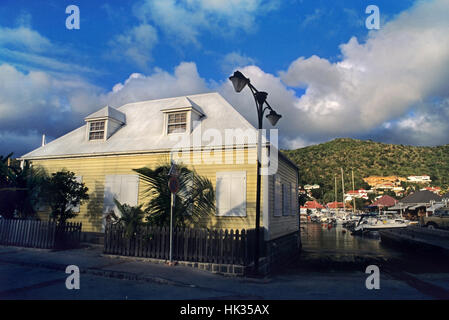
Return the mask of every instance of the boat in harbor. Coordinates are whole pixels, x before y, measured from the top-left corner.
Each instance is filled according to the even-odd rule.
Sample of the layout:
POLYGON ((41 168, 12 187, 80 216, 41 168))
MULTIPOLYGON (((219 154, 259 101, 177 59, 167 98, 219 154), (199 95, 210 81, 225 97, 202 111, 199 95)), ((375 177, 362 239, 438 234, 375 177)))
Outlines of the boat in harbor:
POLYGON ((390 229, 394 229, 405 228, 409 225, 409 221, 401 218, 393 218, 385 216, 380 216, 376 214, 364 214, 360 216, 359 221, 350 228, 353 234, 358 234, 371 231, 377 231, 390 229))

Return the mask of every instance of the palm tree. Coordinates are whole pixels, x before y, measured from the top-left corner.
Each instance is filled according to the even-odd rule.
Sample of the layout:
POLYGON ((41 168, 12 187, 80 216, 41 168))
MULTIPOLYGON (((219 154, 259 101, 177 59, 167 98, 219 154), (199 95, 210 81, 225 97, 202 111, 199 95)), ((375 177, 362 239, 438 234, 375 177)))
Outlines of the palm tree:
POLYGON ((0 156, 0 190, 7 188, 10 183, 10 178, 11 180, 12 173, 9 167, 8 163, 11 159, 12 153, 10 153, 10 154, 4 157, 5 156, 0 156))
POLYGON ((125 236, 128 238, 132 238, 136 234, 138 227, 144 224, 143 220, 144 218, 144 213, 142 210, 142 205, 136 206, 130 206, 126 204, 122 204, 114 198, 114 202, 120 212, 121 216, 119 217, 112 211, 110 212, 110 216, 114 224, 118 223, 124 227, 125 231, 125 236))
POLYGON ((23 218, 34 217, 41 192, 42 186, 46 177, 46 171, 40 167, 33 167, 26 161, 23 166, 19 166, 18 161, 11 159, 12 153, 5 157, 0 156, 0 213, 6 218, 12 218, 16 217, 23 218))
POLYGON ((46 171, 41 167, 31 167, 29 162, 25 162, 23 167, 16 171, 15 178, 15 184, 18 190, 16 192, 18 196, 16 206, 20 218, 27 218, 35 216, 40 199, 42 195, 42 189, 47 177, 46 171))
MULTIPOLYGON (((208 179, 197 174, 193 171, 182 165, 177 165, 178 178, 179 184, 179 190, 176 195, 173 216, 173 223, 174 227, 184 227, 189 224, 193 224, 199 221, 203 217, 208 215, 215 211, 215 194, 212 182, 208 179)), ((160 226, 168 226, 170 223, 170 211, 171 193, 168 187, 170 164, 164 164, 154 169, 146 168, 134 169, 139 175, 142 180, 147 186, 143 193, 149 198, 144 208, 144 212, 147 214, 146 219, 150 224, 160 226)))

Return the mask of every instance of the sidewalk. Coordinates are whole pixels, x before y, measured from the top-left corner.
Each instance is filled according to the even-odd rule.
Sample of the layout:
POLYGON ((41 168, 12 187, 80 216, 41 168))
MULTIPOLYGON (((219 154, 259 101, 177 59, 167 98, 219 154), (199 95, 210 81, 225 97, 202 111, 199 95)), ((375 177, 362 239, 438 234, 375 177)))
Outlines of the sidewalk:
MULTIPOLYGON (((51 269, 65 272, 67 265, 75 265, 79 267, 81 274, 88 274, 105 277, 127 280, 133 280, 144 281, 177 286, 196 288, 200 288, 204 287, 210 289, 211 283, 213 283, 215 288, 225 293, 229 287, 236 288, 239 284, 250 283, 266 283, 270 281, 268 278, 260 279, 241 277, 234 277, 224 276, 197 269, 179 265, 171 266, 160 263, 151 263, 142 258, 112 256, 102 254, 103 246, 99 245, 89 245, 89 247, 78 249, 57 251, 42 249, 0 246, 0 263, 5 263, 31 267, 51 269)), ((228 292, 234 294, 234 290, 228 292)))
MULTIPOLYGON (((365 286, 366 275, 363 270, 357 271, 324 272, 292 270, 265 278, 257 279, 242 277, 228 277, 178 265, 170 266, 143 261, 133 258, 103 256, 101 246, 92 246, 82 249, 59 251, 0 246, 0 299, 123 299, 127 298, 138 299, 282 299, 290 300, 303 299, 431 299, 436 297, 427 292, 418 290, 405 280, 397 279, 386 273, 381 273, 381 290, 367 290, 365 286), (66 277, 65 270, 68 265, 76 265, 80 268, 83 290, 65 290, 64 282, 66 277)), ((437 284, 449 278, 447 274, 441 274, 425 280, 437 284)))

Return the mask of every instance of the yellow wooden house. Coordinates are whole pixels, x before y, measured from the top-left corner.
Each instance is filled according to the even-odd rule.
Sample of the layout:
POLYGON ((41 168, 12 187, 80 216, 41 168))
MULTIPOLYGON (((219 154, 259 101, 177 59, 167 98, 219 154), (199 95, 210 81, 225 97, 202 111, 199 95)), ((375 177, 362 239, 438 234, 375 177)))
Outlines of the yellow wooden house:
MULTIPOLYGON (((34 166, 42 166, 50 173, 65 169, 73 172, 89 189, 90 200, 74 210, 80 212, 73 221, 83 223, 83 232, 104 232, 105 213, 114 208, 113 198, 130 205, 140 204, 144 200, 142 193, 145 186, 133 169, 147 166, 152 168, 173 160, 181 162, 212 181, 216 192, 217 208, 215 215, 206 218, 200 223, 202 227, 229 229, 250 229, 255 227, 257 158, 257 142, 256 129, 218 93, 203 94, 131 103, 115 108, 107 106, 86 117, 84 125, 24 155, 19 159, 31 161, 34 166)), ((265 240, 273 240, 299 231, 299 216, 297 191, 298 181, 298 168, 270 143, 264 140, 264 151, 278 154, 276 171, 262 176, 261 224, 265 231, 265 240)), ((49 212, 41 211, 40 216, 45 217, 49 212)))

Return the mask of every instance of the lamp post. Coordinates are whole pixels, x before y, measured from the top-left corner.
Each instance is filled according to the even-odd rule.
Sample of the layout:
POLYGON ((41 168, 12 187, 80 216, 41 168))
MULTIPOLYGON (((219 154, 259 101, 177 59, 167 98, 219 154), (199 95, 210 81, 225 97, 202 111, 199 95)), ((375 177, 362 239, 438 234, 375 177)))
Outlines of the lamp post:
POLYGON ((257 274, 259 267, 260 245, 260 209, 261 187, 261 177, 260 173, 261 165, 261 130, 263 126, 263 116, 266 110, 270 110, 269 114, 266 117, 274 127, 282 116, 276 113, 271 107, 266 100, 268 93, 259 91, 250 83, 250 79, 245 77, 240 71, 235 71, 233 75, 229 79, 232 83, 236 92, 238 93, 242 91, 246 85, 249 87, 255 100, 258 118, 258 128, 257 155, 257 182, 256 205, 256 224, 255 229, 256 235, 254 253, 254 273, 257 274))

